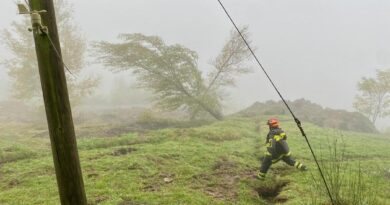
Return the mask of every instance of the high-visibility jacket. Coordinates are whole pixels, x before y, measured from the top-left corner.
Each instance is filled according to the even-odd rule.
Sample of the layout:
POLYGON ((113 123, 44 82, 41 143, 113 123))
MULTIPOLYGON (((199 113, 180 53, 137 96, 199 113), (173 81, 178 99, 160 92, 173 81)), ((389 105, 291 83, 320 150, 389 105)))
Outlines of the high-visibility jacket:
POLYGON ((286 141, 287 137, 286 133, 281 129, 279 128, 271 128, 267 136, 266 142, 267 152, 266 150, 266 155, 271 156, 274 162, 278 161, 279 160, 285 156, 290 156, 291 153, 290 153, 288 145, 286 141))

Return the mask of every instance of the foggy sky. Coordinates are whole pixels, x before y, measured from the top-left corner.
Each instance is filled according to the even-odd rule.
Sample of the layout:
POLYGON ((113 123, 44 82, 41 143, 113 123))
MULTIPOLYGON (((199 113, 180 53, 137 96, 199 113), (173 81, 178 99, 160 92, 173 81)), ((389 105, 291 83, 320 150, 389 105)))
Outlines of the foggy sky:
MULTIPOLYGON (((357 93, 356 88, 357 81, 363 77, 375 76, 375 69, 390 68, 390 1, 386 0, 284 0, 248 0, 242 1, 227 0, 223 1, 238 25, 248 25, 254 46, 258 48, 257 53, 271 76, 287 99, 305 98, 327 107, 352 110, 352 102, 357 93)), ((144 34, 161 36, 168 44, 180 43, 199 53, 202 70, 206 73, 210 68, 208 62, 217 55, 229 35, 232 26, 219 6, 217 0, 114 0, 69 0, 74 6, 75 20, 89 41, 105 40, 112 41, 118 34, 139 32, 144 34)), ((253 63, 254 73, 240 78, 236 88, 225 90, 231 96, 227 104, 230 109, 238 109, 259 100, 278 99, 276 94, 257 67, 253 63)), ((24 18, 16 14, 16 6, 13 0, 1 0, 0 5, 0 30, 5 29, 10 25, 11 21, 24 18)), ((5 73, 5 68, 0 68, 0 96, 4 97, 9 83, 5 73)), ((1 45, 0 50, 0 59, 7 55, 7 52, 1 45)), ((103 86, 109 84, 109 80, 105 80, 103 86)), ((90 70, 97 66, 92 64, 90 70)))

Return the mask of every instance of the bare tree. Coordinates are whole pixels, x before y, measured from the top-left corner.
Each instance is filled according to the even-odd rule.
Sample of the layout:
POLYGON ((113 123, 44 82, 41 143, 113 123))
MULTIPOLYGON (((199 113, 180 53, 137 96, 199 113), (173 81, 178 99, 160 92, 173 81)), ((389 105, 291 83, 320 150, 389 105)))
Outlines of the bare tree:
MULTIPOLYGON (((239 33, 235 30, 232 30, 229 39, 225 44, 220 53, 211 63, 213 69, 208 75, 208 83, 207 87, 202 96, 207 96, 210 92, 219 94, 218 96, 222 101, 224 96, 217 92, 223 87, 228 86, 235 86, 235 79, 237 76, 251 72, 251 70, 248 65, 246 65, 247 60, 252 56, 250 52, 239 33)), ((247 40, 250 44, 249 37, 248 27, 244 27, 241 31, 241 33, 247 40)), ((195 118, 199 113, 200 109, 198 108, 191 113, 191 118, 195 118)))

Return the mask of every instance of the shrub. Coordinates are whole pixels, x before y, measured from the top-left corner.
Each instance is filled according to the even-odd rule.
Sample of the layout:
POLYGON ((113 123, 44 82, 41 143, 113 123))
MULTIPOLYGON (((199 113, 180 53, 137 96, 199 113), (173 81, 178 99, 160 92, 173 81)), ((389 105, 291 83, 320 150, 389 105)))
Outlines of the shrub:
MULTIPOLYGON (((353 165, 347 156, 345 143, 336 139, 332 143, 328 143, 328 151, 325 159, 322 155, 320 162, 326 180, 335 205, 374 205, 379 204, 374 190, 375 186, 372 182, 373 180, 372 176, 365 173, 360 164, 360 163, 353 165)), ((314 190, 320 190, 319 194, 323 197, 327 197, 330 203, 329 195, 328 197, 327 192, 324 186, 323 181, 319 176, 312 175, 314 183, 313 182, 314 190)), ((312 194, 312 200, 311 204, 320 204, 316 194, 312 194)))

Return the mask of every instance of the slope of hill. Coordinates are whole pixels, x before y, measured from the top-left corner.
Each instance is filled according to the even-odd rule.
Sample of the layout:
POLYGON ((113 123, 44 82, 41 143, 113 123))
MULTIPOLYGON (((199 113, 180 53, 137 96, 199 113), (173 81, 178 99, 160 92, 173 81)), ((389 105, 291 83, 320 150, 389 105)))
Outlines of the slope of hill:
MULTIPOLYGON (((357 112, 350 112, 343 110, 337 110, 326 108, 324 108, 319 105, 303 99, 300 99, 289 103, 294 112, 299 117, 301 121, 307 121, 322 127, 333 128, 349 131, 372 133, 378 132, 375 127, 369 119, 357 112)), ((235 116, 246 117, 255 117, 261 115, 284 115, 289 113, 285 106, 282 102, 268 101, 264 103, 258 102, 245 109, 235 114, 235 116)))
MULTIPOLYGON (((80 138, 78 144, 88 200, 90 204, 165 204, 169 205, 176 204, 267 204, 272 203, 295 204, 324 204, 327 198, 318 178, 315 166, 306 145, 292 122, 283 121, 283 127, 288 133, 288 141, 295 157, 308 165, 311 171, 302 173, 282 163, 275 164, 271 169, 267 180, 263 182, 254 178, 264 151, 263 143, 267 129, 262 126, 258 130, 254 120, 247 118, 236 118, 195 128, 187 128, 165 129, 141 133, 131 133, 116 137, 80 138)), ((16 136, 11 134, 3 135, 8 128, 5 124, 1 127, 0 158, 0 204, 58 204, 58 196, 50 148, 48 140, 43 138, 16 136), (13 156, 19 156, 13 160, 5 160, 13 156)), ((340 189, 351 190, 347 182, 353 181, 357 175, 365 188, 359 191, 360 195, 377 200, 378 204, 390 204, 390 196, 385 190, 390 190, 390 174, 386 172, 390 167, 390 138, 381 135, 344 132, 321 128, 311 124, 304 124, 317 154, 321 158, 329 180, 334 172, 329 171, 329 161, 337 162, 329 153, 329 147, 335 139, 343 139, 344 145, 343 160, 338 165, 349 165, 342 173, 343 180, 348 180, 340 189)), ((344 191, 338 198, 349 199, 344 191)))

